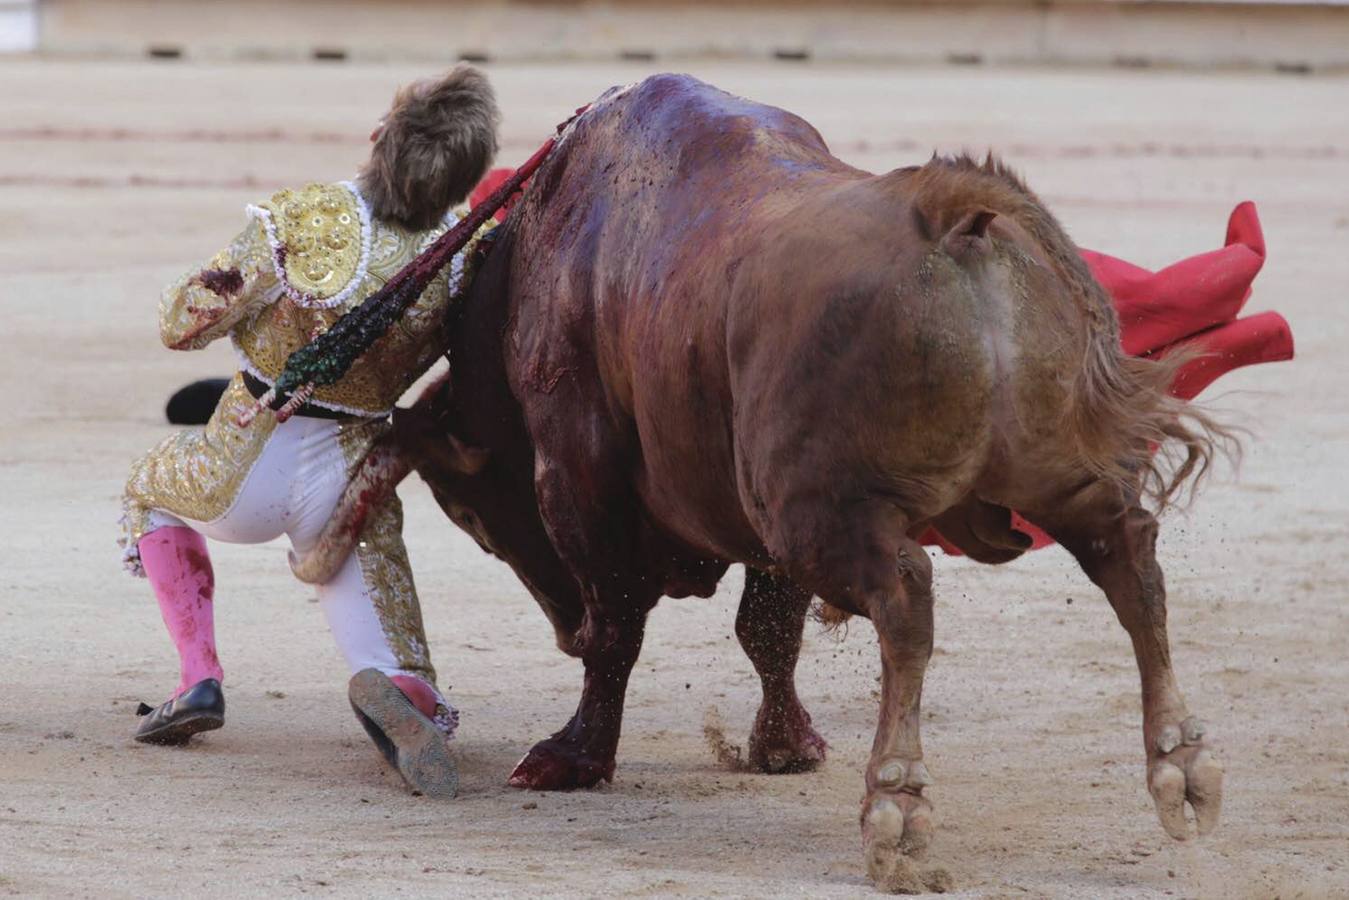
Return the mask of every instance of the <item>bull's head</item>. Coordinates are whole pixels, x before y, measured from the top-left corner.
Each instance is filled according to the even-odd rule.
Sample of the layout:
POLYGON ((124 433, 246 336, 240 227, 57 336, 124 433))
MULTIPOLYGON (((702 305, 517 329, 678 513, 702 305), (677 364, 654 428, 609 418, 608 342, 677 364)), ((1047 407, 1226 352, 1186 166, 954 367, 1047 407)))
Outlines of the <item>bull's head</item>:
MULTIPOLYGON (((303 554, 290 553, 291 569, 300 580, 316 584, 326 583, 334 577, 359 540, 369 514, 386 502, 400 482, 416 467, 449 475, 472 476, 481 473, 490 458, 487 450, 468 445, 448 431, 437 428, 440 399, 449 391, 448 374, 432 384, 424 393, 421 401, 410 410, 397 410, 392 430, 374 446, 353 474, 339 503, 314 546, 303 554)), ((472 512, 464 508, 457 516, 447 508, 447 513, 487 551, 492 552, 472 512)))
MULTIPOLYGON (((578 587, 556 553, 539 516, 532 475, 533 450, 523 433, 510 426, 510 400, 475 383, 458 393, 448 375, 428 387, 414 406, 396 411, 393 427, 358 467, 334 513, 314 547, 303 556, 291 555, 291 568, 302 581, 321 584, 333 578, 358 541, 369 514, 387 500, 401 480, 415 469, 427 484, 446 515, 474 539, 484 551, 508 563, 553 623, 559 646, 569 653, 582 611, 578 587), (487 432, 474 434, 466 423, 472 423, 487 432)), ((475 377, 491 366, 476 360, 475 377)), ((480 351, 491 342, 481 341, 474 347, 480 351)))

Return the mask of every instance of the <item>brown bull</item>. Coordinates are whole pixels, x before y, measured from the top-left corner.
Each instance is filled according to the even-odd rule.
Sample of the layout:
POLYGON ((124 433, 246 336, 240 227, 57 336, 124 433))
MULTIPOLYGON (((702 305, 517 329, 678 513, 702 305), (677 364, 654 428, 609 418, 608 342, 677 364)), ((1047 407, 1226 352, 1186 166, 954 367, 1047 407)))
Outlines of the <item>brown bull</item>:
POLYGON ((627 679, 639 652, 647 613, 662 596, 709 595, 731 562, 750 568, 736 632, 763 680, 764 699, 751 741, 753 760, 767 770, 809 767, 825 748, 795 696, 793 673, 810 596, 873 621, 880 643, 884 690, 860 818, 868 870, 884 886, 932 836, 918 704, 933 638, 932 563, 914 537, 932 525, 977 560, 1003 562, 1025 550, 1029 540, 1010 526, 1014 508, 1062 542, 1106 595, 1133 641, 1142 681, 1147 780, 1165 830, 1184 839, 1187 800, 1202 834, 1218 821, 1222 775, 1176 685, 1168 645, 1163 578, 1153 552, 1158 525, 1141 498, 1161 503, 1206 468, 1221 430, 1163 391, 1175 366, 1123 356, 1114 309, 1057 223, 1027 188, 996 161, 938 160, 876 177, 833 158, 815 129, 792 114, 738 99, 688 77, 660 76, 606 96, 579 120, 507 221, 462 310, 451 349, 453 383, 439 386, 398 423, 401 443, 450 517, 514 569, 548 613, 563 649, 585 661, 584 689, 574 718, 520 762, 511 783, 540 790, 584 786, 612 777, 627 679), (1179 450, 1176 466, 1164 468, 1167 446, 1179 450))

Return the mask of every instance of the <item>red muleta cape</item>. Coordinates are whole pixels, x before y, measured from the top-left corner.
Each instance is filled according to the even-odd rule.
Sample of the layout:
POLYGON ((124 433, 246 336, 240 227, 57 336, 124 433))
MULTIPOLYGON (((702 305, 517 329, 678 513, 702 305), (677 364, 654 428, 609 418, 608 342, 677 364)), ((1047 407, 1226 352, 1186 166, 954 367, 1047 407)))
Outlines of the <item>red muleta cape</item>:
MULTIPOLYGON (((1184 259, 1156 272, 1095 251, 1079 250, 1095 278, 1110 293, 1120 319, 1122 349, 1134 356, 1162 356, 1180 346, 1200 348, 1204 354, 1183 367, 1171 387, 1171 394, 1189 401, 1220 376, 1242 366, 1292 359, 1295 348, 1289 324, 1279 313, 1269 311, 1238 318, 1251 293, 1251 285, 1265 262, 1266 248, 1255 204, 1243 201, 1230 214, 1224 247, 1184 259)), ((475 205, 511 175, 512 169, 493 169, 474 190, 469 201, 475 205)), ((1054 543, 1050 536, 1014 513, 1013 526, 1031 536, 1037 549, 1054 543)), ((924 544, 939 546, 950 555, 962 554, 931 527, 921 538, 924 544)), ((496 214, 503 222, 515 199, 496 214)))

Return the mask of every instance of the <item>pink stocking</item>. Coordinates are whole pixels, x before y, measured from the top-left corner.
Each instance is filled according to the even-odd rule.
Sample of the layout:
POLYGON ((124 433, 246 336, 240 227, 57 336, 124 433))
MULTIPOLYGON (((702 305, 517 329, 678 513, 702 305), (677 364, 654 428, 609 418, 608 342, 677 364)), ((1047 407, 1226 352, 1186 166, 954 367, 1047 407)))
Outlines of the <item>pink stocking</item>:
POLYGON ((180 681, 175 691, 175 697, 202 680, 209 678, 223 680, 223 673, 216 654, 213 619, 214 578, 205 539, 191 528, 180 526, 165 526, 144 535, 138 544, 142 564, 158 601, 163 619, 180 657, 180 681))
POLYGON ((422 714, 431 719, 435 719, 438 701, 434 690, 423 680, 414 676, 396 675, 390 679, 409 699, 422 714))

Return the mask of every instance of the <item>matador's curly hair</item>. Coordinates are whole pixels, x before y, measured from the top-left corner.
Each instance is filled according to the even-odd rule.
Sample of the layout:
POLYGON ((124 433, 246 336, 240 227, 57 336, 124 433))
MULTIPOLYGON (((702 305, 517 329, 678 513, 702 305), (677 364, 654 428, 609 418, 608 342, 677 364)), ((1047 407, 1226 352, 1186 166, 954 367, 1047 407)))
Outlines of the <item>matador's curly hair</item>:
POLYGON ((425 230, 437 224, 452 206, 463 201, 488 169, 498 149, 497 130, 500 119, 494 93, 484 73, 471 66, 461 63, 439 79, 425 79, 400 88, 367 161, 356 180, 375 217, 415 230, 425 230))

